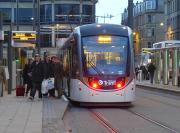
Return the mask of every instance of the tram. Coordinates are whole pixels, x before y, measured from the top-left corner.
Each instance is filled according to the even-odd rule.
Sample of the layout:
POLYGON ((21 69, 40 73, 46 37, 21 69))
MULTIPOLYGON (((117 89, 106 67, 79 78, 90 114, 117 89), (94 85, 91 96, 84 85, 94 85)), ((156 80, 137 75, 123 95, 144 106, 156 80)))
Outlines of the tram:
POLYGON ((134 59, 132 37, 132 32, 130 28, 126 26, 117 25, 113 24, 89 24, 81 26, 75 28, 69 37, 64 43, 61 47, 59 53, 62 59, 63 63, 64 78, 63 79, 63 88, 66 96, 72 101, 80 103, 131 103, 135 98, 135 87, 134 64, 134 59))

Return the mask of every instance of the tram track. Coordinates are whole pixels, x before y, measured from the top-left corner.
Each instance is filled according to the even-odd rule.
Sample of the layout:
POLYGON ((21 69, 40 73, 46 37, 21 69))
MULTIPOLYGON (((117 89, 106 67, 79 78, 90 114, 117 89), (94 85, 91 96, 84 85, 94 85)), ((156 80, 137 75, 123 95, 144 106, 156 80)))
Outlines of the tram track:
POLYGON ((130 109, 127 110, 127 111, 133 114, 142 118, 147 121, 149 121, 149 122, 154 124, 167 130, 173 133, 180 133, 179 131, 176 131, 176 129, 174 129, 171 127, 167 125, 162 122, 155 120, 149 117, 134 111, 130 109))
MULTIPOLYGON (((180 133, 180 131, 178 131, 167 125, 162 122, 155 120, 143 114, 141 114, 130 109, 127 109, 127 111, 134 115, 135 115, 142 118, 143 119, 162 128, 164 128, 166 130, 170 131, 172 133, 180 133)), ((103 115, 99 113, 92 110, 89 111, 98 118, 96 119, 99 119, 100 123, 101 121, 103 125, 108 127, 105 127, 110 131, 112 132, 110 133, 120 133, 120 131, 112 126, 113 125, 109 122, 108 121, 103 115)))
MULTIPOLYGON (((112 122, 109 121, 101 112, 97 111, 95 110, 97 109, 87 109, 88 113, 89 111, 90 113, 97 122, 104 127, 105 127, 106 130, 110 133, 121 133, 118 128, 114 127, 112 122)), ((142 114, 131 109, 129 109, 125 108, 126 111, 145 120, 148 121, 148 122, 153 124, 166 130, 171 133, 180 133, 180 131, 177 130, 161 121, 157 120, 154 119, 149 117, 148 115, 142 114)))
MULTIPOLYGON (((109 133, 120 133, 120 132, 117 128, 113 127, 111 123, 100 113, 96 111, 93 109, 86 109, 93 117, 96 121, 104 127, 106 128, 109 133)), ((71 104, 70 103, 68 109, 69 111, 72 107, 73 109, 73 105, 71 104)), ((66 127, 66 130, 69 131, 68 129, 72 129, 69 127, 66 127)), ((66 125, 67 126, 67 122, 66 125)))
POLYGON ((97 120, 98 121, 111 133, 120 133, 118 129, 114 128, 110 122, 107 122, 109 121, 105 119, 100 113, 96 112, 91 109, 88 111, 90 111, 92 115, 94 115, 97 120))

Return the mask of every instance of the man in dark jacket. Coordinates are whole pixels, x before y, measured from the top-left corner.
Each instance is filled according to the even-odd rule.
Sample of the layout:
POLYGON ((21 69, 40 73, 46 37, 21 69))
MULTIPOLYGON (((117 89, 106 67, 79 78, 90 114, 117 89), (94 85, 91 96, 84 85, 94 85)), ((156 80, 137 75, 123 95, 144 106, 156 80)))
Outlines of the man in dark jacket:
POLYGON ((33 86, 31 90, 30 97, 29 99, 33 100, 37 89, 39 92, 39 98, 42 98, 41 88, 41 84, 43 79, 43 65, 40 59, 40 55, 36 54, 35 57, 35 59, 31 66, 31 68, 32 80, 33 86))
MULTIPOLYGON (((52 63, 50 59, 50 56, 46 55, 44 56, 43 67, 43 79, 47 79, 53 77, 54 77, 54 73, 52 63)), ((52 89, 48 91, 49 93, 50 98, 51 97, 55 97, 55 91, 56 90, 52 89)), ((44 96, 47 96, 48 94, 44 94, 44 96)))
POLYGON ((148 71, 150 74, 150 83, 153 84, 154 73, 156 68, 154 64, 151 62, 148 66, 148 71))

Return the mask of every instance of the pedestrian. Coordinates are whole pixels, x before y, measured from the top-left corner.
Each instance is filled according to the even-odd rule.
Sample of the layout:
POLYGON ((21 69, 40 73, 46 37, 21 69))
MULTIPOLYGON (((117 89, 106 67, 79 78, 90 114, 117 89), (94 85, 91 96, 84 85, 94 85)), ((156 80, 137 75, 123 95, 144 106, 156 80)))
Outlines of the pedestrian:
MULTIPOLYGON (((54 73, 52 64, 50 56, 47 54, 44 56, 43 67, 43 79, 47 80, 48 79, 54 77, 54 73)), ((49 90, 47 94, 42 95, 45 96, 47 96, 49 92, 49 96, 51 97, 55 97, 55 91, 56 90, 52 89, 50 90, 49 90)))
POLYGON ((31 91, 29 99, 33 100, 36 93, 36 91, 37 89, 39 93, 38 94, 38 95, 41 100, 42 96, 41 89, 41 85, 43 78, 43 65, 41 61, 40 56, 39 54, 36 54, 34 58, 34 60, 31 66, 32 82, 32 86, 33 84, 31 91))
POLYGON ((148 66, 148 71, 150 75, 150 83, 153 84, 154 73, 156 68, 154 64, 151 62, 148 66))
POLYGON ((137 66, 136 68, 135 66, 135 71, 136 79, 138 79, 139 70, 139 66, 137 66))
POLYGON ((31 59, 33 58, 29 58, 27 61, 27 62, 24 67, 23 72, 23 83, 26 89, 25 96, 28 96, 28 94, 30 90, 32 87, 32 78, 31 80, 32 76, 30 70, 31 72, 31 65, 33 60, 31 59))
POLYGON ((55 81, 54 86, 55 84, 55 90, 57 90, 57 94, 58 96, 56 97, 60 98, 61 98, 61 97, 63 93, 63 67, 62 62, 58 57, 54 57, 53 60, 52 59, 54 65, 53 65, 55 81))
POLYGON ((140 70, 142 70, 142 76, 143 80, 146 80, 147 79, 148 71, 145 66, 145 65, 142 64, 140 67, 140 70))

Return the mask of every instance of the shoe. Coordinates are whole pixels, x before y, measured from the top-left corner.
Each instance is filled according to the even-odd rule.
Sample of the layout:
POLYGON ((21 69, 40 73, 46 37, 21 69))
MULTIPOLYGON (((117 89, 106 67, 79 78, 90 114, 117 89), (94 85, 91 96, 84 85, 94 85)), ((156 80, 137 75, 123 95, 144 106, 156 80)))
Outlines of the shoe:
POLYGON ((43 99, 41 98, 36 99, 39 101, 40 101, 43 99))
POLYGON ((35 99, 31 96, 28 98, 31 100, 35 99))

